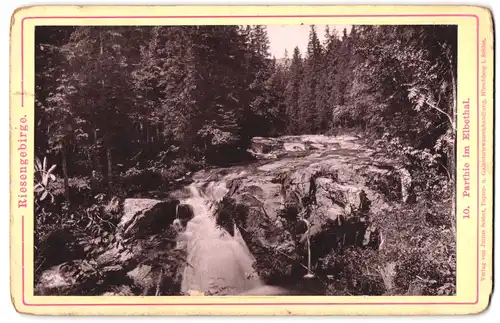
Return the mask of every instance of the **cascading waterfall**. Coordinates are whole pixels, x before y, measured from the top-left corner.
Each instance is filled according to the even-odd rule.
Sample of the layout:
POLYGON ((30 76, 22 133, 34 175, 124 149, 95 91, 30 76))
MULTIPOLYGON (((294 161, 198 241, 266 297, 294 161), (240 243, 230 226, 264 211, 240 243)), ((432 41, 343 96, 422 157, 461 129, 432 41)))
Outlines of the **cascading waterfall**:
POLYGON ((193 208, 194 216, 188 223, 182 237, 187 241, 187 264, 184 271, 181 287, 181 292, 185 294, 200 294, 237 295, 264 286, 254 271, 253 266, 254 259, 236 226, 234 237, 225 230, 217 227, 215 218, 210 203, 219 201, 227 192, 225 177, 222 181, 209 183, 203 193, 199 183, 194 183, 189 186, 191 196, 181 202, 189 205, 193 208))
POLYGON ((310 234, 310 222, 305 219, 301 219, 306 225, 306 231, 304 234, 306 237, 306 243, 308 254, 308 260, 307 269, 308 271, 304 278, 314 278, 315 276, 312 272, 311 257, 311 253, 310 234))
MULTIPOLYGON (((261 165, 257 164, 253 167, 247 167, 241 172, 242 166, 216 170, 200 171, 193 175, 194 183, 186 187, 191 195, 180 202, 192 206, 194 216, 179 235, 184 239, 188 255, 181 288, 183 294, 254 295, 291 295, 294 291, 263 285, 253 269, 254 258, 236 227, 232 236, 225 230, 217 227, 211 203, 221 200, 229 191, 225 184, 234 179, 242 178, 251 183, 264 183, 271 174, 280 173, 280 169, 314 168, 324 162, 330 168, 340 168, 350 160, 360 159, 360 151, 367 158, 374 152, 365 149, 356 142, 354 137, 299 136, 279 139, 261 145, 272 149, 268 156, 252 151, 260 159, 269 159, 261 165), (301 150, 309 145, 315 148, 309 154, 300 158, 283 154, 283 150, 301 150), (292 141, 293 145, 284 145, 283 141, 292 141), (220 174, 224 172, 231 172, 226 177, 220 174), (332 154, 339 157, 331 159, 332 154), (253 180, 252 175, 258 178, 253 180)), ((311 243, 311 224, 305 219, 299 219, 306 224, 306 229, 300 240, 300 244, 304 243, 307 250, 307 271, 303 278, 309 280, 306 284, 313 285, 316 281, 312 266, 311 243)), ((270 203, 276 203, 271 196, 270 203)))

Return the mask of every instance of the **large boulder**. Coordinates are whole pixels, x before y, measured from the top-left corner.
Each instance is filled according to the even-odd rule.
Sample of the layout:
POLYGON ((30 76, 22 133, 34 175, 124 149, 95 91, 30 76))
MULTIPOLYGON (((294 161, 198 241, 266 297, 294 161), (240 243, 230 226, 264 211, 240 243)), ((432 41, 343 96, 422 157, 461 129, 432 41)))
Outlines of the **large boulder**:
POLYGON ((283 203, 283 199, 281 185, 278 183, 273 183, 273 176, 262 176, 260 177, 252 177, 234 180, 228 183, 229 191, 229 195, 239 203, 243 204, 256 212, 263 212, 269 219, 276 219, 278 210, 282 208, 283 203))
POLYGON ((81 254, 79 259, 74 260, 42 270, 35 283, 35 294, 40 295, 134 295, 175 295, 179 293, 180 289, 176 276, 182 265, 182 256, 175 248, 175 233, 170 224, 178 217, 183 221, 187 221, 192 215, 192 210, 185 206, 179 206, 179 201, 174 199, 165 201, 150 199, 124 199, 121 210, 116 215, 120 220, 114 232, 106 232, 86 242, 86 254, 81 254))
POLYGON ((101 282, 105 280, 116 278, 116 273, 122 269, 120 265, 110 266, 105 266, 98 268, 94 260, 77 260, 70 262, 54 266, 42 272, 35 285, 35 295, 54 295, 63 296, 86 295, 94 295, 99 294, 99 290, 102 286, 101 282))
MULTIPOLYGON (((78 240, 74 233, 68 228, 62 228, 64 229, 55 230, 48 233, 44 236, 40 238, 40 241, 35 252, 43 255, 43 263, 40 264, 38 270, 42 270, 47 269, 55 265, 57 265, 83 257, 85 255, 82 247, 78 242, 78 240)), ((38 234, 42 234, 40 231, 38 234)))
POLYGON ((69 269, 66 265, 61 264, 52 267, 42 272, 39 279, 38 284, 36 284, 34 294, 38 296, 51 295, 70 295, 75 294, 79 287, 79 285, 73 271, 69 269))
POLYGON ((271 138, 253 137, 250 145, 251 151, 252 151, 259 154, 268 154, 280 148, 281 144, 277 139, 271 138))
POLYGON ((127 272, 127 276, 134 282, 134 285, 139 287, 142 291, 142 295, 155 295, 159 294, 161 282, 162 277, 160 268, 156 268, 151 265, 140 264, 131 271, 127 272))
POLYGON ((158 233, 167 228, 173 221, 176 217, 177 207, 179 204, 179 200, 172 200, 164 201, 152 199, 131 199, 125 199, 123 205, 123 214, 118 225, 118 230, 123 237, 135 237, 158 233))
POLYGON ((260 172, 234 180, 228 184, 228 193, 236 204, 246 206, 248 214, 242 233, 257 261, 256 265, 259 273, 266 283, 284 282, 297 279, 306 273, 307 257, 308 251, 306 241, 308 236, 311 244, 313 266, 316 261, 330 252, 349 245, 364 247, 371 245, 378 233, 377 229, 370 221, 370 213, 374 201, 380 198, 370 190, 356 173, 362 166, 345 165, 337 160, 318 155, 318 159, 307 163, 299 159, 295 165, 291 165, 285 161, 273 162, 272 165, 285 167, 259 167, 260 172))
POLYGON ((112 245, 105 251, 97 256, 96 259, 97 264, 103 266, 118 263, 122 265, 125 265, 132 261, 138 255, 143 251, 143 247, 141 241, 137 241, 133 243, 124 244, 122 240, 119 240, 118 242, 112 245))
POLYGON ((306 147, 304 143, 297 143, 291 142, 293 143, 284 143, 283 146, 284 150, 287 151, 305 151, 306 149, 306 147))

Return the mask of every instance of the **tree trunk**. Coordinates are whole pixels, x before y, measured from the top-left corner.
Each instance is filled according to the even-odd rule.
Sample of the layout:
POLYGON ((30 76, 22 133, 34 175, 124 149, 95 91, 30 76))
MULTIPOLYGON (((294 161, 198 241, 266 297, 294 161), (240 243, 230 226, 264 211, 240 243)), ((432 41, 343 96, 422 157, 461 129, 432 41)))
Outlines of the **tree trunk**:
POLYGON ((100 162, 99 155, 98 142, 97 133, 96 129, 93 130, 94 142, 94 147, 91 152, 93 166, 96 171, 102 176, 102 166, 100 162))
POLYGON ((141 120, 140 122, 140 135, 141 141, 144 145, 145 141, 145 129, 144 124, 141 120))
MULTIPOLYGON (((453 187, 456 187, 456 164, 457 152, 456 148, 457 140, 456 132, 452 128, 453 143, 451 149, 451 155, 448 162, 449 166, 448 170, 451 175, 453 187)), ((457 85, 453 67, 451 71, 452 78, 453 100, 452 113, 452 117, 455 125, 456 124, 457 98, 457 85)), ((457 195, 455 189, 452 189, 452 214, 451 218, 452 224, 452 228, 456 241, 456 221, 457 217, 453 215, 455 215, 456 209, 456 197, 457 195)), ((452 68, 454 64, 450 64, 452 68)))
POLYGON ((111 148, 108 146, 106 146, 106 150, 107 168, 107 178, 108 182, 109 192, 112 192, 113 190, 113 180, 112 165, 112 161, 111 148))
MULTIPOLYGON (((457 112, 457 85, 455 73, 455 66, 450 56, 447 55, 449 65, 451 73, 452 97, 452 104, 450 113, 452 121, 452 129, 453 143, 451 146, 451 151, 449 154, 447 162, 448 169, 451 179, 451 183, 453 188, 456 186, 456 164, 457 152, 456 148, 457 140, 456 131, 455 131, 457 122, 456 118, 457 112)), ((456 191, 452 188, 452 212, 450 218, 452 229, 456 241, 456 221, 457 217, 455 216, 456 212, 456 191)))
POLYGON ((450 60, 451 73, 452 79, 452 92, 453 98, 452 102, 453 106, 451 108, 451 113, 453 124, 452 130, 453 142, 451 154, 448 162, 449 166, 448 170, 450 173, 453 181, 455 181, 456 176, 455 175, 456 153, 456 130, 455 132, 456 124, 457 99, 457 87, 456 80, 454 72, 453 65, 450 60))
POLYGON ((66 145, 65 147, 64 143, 60 151, 61 152, 62 162, 61 160, 64 180, 64 191, 65 197, 69 205, 70 203, 71 205, 70 196, 70 192, 68 175, 67 162, 66 149, 66 145))

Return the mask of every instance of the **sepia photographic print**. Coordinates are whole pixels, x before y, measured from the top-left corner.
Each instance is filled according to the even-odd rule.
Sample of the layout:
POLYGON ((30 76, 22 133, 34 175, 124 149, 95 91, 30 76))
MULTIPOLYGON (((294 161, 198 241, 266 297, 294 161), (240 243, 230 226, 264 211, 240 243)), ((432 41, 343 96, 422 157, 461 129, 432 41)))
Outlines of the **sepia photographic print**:
POLYGON ((49 23, 33 26, 33 97, 32 116, 21 122, 33 137, 32 158, 20 172, 30 173, 24 185, 34 193, 27 199, 16 193, 15 207, 32 210, 33 216, 24 213, 23 224, 32 228, 32 244, 22 244, 33 255, 24 261, 34 269, 26 277, 34 297, 180 296, 185 299, 198 296, 312 296, 353 297, 368 296, 393 297, 457 297, 457 227, 465 216, 476 217, 475 210, 456 206, 475 194, 468 186, 476 183, 475 165, 461 161, 472 153, 458 144, 474 131, 476 99, 459 94, 459 31, 457 22, 429 23, 346 23, 332 19, 332 23, 262 23, 158 24, 103 24, 49 23))
POLYGON ((35 124, 36 175, 35 180, 35 292, 44 295, 100 295, 107 292, 128 295, 168 295, 198 293, 221 295, 292 293, 331 295, 449 295, 455 294, 455 215, 452 208, 454 169, 457 27, 452 25, 382 26, 249 25, 245 26, 156 26, 152 27, 80 26, 42 26, 35 28, 35 124))

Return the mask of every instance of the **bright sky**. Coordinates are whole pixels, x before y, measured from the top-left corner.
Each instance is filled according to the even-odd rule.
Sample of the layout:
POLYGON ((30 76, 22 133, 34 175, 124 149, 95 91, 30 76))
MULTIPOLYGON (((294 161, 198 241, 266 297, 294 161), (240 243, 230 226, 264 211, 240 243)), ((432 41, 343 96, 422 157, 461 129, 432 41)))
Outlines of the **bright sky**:
MULTIPOLYGON (((295 46, 298 46, 303 56, 307 48, 308 39, 309 35, 310 25, 266 25, 270 44, 270 50, 271 56, 274 56, 278 59, 284 57, 285 48, 286 49, 290 58, 292 57, 295 46)), ((326 25, 316 25, 316 29, 320 42, 324 43, 325 29, 326 25)), ((348 34, 351 28, 351 25, 329 25, 331 32, 334 28, 341 36, 344 28, 347 28, 348 34)))

